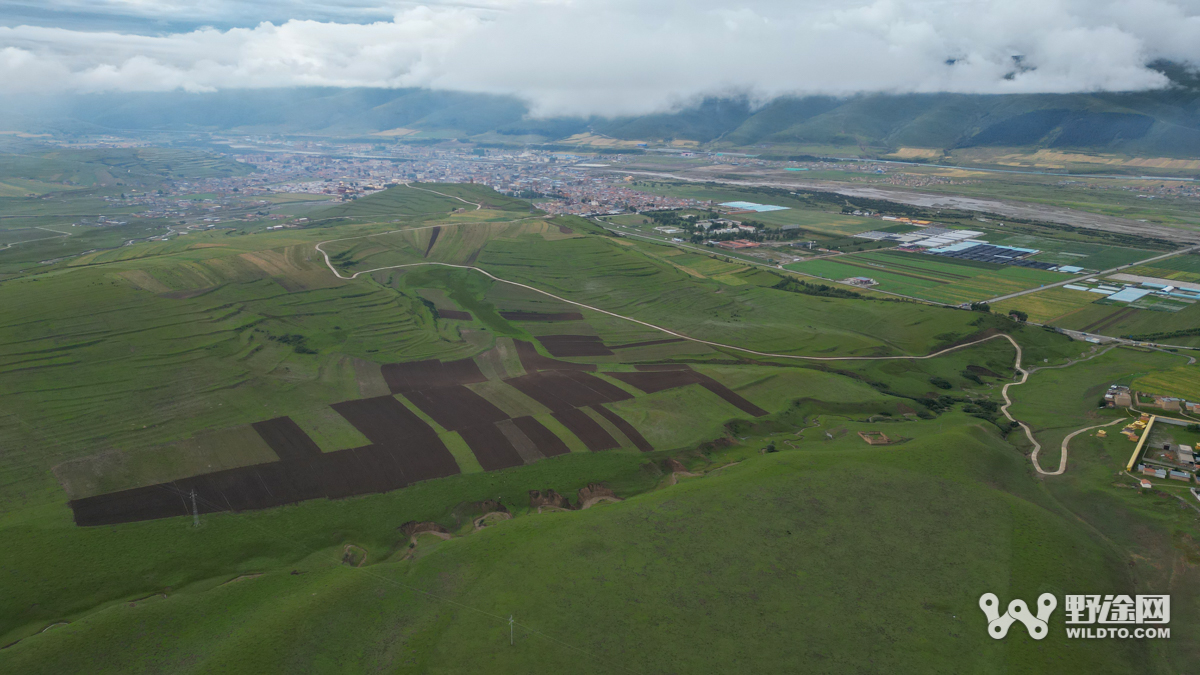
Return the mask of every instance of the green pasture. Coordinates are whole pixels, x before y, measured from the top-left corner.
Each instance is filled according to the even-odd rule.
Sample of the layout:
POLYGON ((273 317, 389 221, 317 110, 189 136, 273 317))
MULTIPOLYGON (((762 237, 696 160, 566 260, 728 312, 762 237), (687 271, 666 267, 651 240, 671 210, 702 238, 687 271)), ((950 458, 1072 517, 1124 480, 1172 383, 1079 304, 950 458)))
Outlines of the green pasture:
POLYGON ((1032 322, 1057 324, 1058 319, 1087 306, 1104 296, 1086 291, 1080 291, 1059 287, 1055 287, 1002 301, 993 305, 993 311, 1006 313, 1012 310, 1024 311, 1032 322))
MULTIPOLYGON (((1145 335, 1195 329, 1200 323, 1200 305, 1192 304, 1178 311, 1158 311, 1134 308, 1122 303, 1092 304, 1057 319, 1055 325, 1065 328, 1112 336, 1145 335)), ((1185 346, 1200 346, 1200 337, 1186 335, 1156 338, 1152 341, 1185 346)))
POLYGON ((953 304, 981 300, 1062 280, 1064 275, 1035 269, 961 261, 922 254, 912 254, 888 251, 850 254, 831 258, 793 263, 784 267, 790 270, 834 280, 858 276, 870 277, 879 282, 877 289, 949 304, 953 304))
POLYGON ((989 670, 1002 667, 1054 672, 1168 672, 1185 660, 1195 641, 1185 636, 1169 645, 1064 640, 1059 629, 1038 643, 1015 630, 1005 642, 990 639, 977 597, 985 590, 1005 598, 1129 588, 1136 584, 1122 558, 1025 476, 1025 460, 973 419, 952 415, 939 430, 925 422, 892 423, 887 432, 913 439, 896 447, 871 448, 857 438, 862 422, 820 417, 835 440, 809 432, 776 454, 761 456, 750 445, 731 448, 740 465, 713 471, 728 460, 685 458, 708 475, 646 493, 663 475, 641 456, 625 453, 581 454, 514 470, 435 481, 388 494, 333 502, 316 502, 260 513, 206 516, 198 531, 186 518, 79 532, 47 514, 6 532, 15 549, 54 544, 64 555, 18 566, 16 607, 38 602, 21 616, 69 623, 26 638, 0 653, 4 667, 24 672, 157 670, 187 659, 186 670, 256 672, 280 667, 351 673, 381 667, 404 672, 462 672, 483 663, 496 672, 597 667, 619 672, 743 672, 747 658, 768 671, 801 670, 817 662, 833 673, 884 667, 890 672, 989 670), (463 533, 453 506, 486 496, 512 504, 518 517, 446 542, 423 537, 412 550, 393 528, 406 519, 433 519, 463 533), (582 512, 535 514, 521 507, 528 486, 552 487, 564 492, 603 477, 628 499, 582 512), (120 589, 123 600, 77 615, 50 597, 100 599, 97 588, 120 589), (347 543, 366 550, 366 566, 354 569, 338 562, 347 543), (89 572, 50 587, 37 580, 60 577, 86 556, 89 572), (517 622, 509 645, 508 615, 517 622))
MULTIPOLYGON (((1001 316, 908 302, 827 297, 774 289, 777 273, 684 250, 607 236, 580 219, 549 219, 480 186, 430 187, 487 206, 477 212, 455 200, 402 187, 324 210, 320 226, 259 233, 205 232, 100 250, 21 272, 0 280, 0 576, 0 672, 533 672, 952 672, 1175 673, 1199 660, 1200 588, 1190 556, 1200 556, 1196 519, 1176 499, 1126 488, 1115 471, 1124 439, 1077 438, 1067 475, 1040 479, 1031 469, 1023 436, 993 412, 1013 375, 1014 348, 1003 337, 929 359, 812 361, 755 355, 744 350, 814 357, 922 356, 971 337, 1004 332, 1022 344, 1026 366, 1061 366, 1093 347, 1001 316), (288 414, 327 452, 367 443, 329 404, 381 392, 380 363, 474 358, 491 380, 470 387, 510 414, 532 414, 570 447, 569 454, 501 471, 484 473, 459 435, 441 434, 464 473, 388 493, 205 517, 76 528, 67 498, 265 461, 271 452, 247 425, 288 414), (686 363, 769 412, 757 420, 696 384, 645 395, 609 405, 657 449, 590 452, 540 405, 500 379, 523 373, 512 341, 556 334, 595 334, 610 346, 667 338, 662 330, 570 304, 581 303, 728 347, 679 342, 616 350, 614 356, 583 359, 609 372, 662 362, 686 363), (1017 626, 1003 642, 990 639, 978 600, 983 592, 1030 601, 1040 593, 1173 593, 1171 641, 1065 641, 1059 613, 1046 640, 1033 641, 1017 626), (578 511, 536 513, 528 491, 552 489, 570 497, 590 483, 605 484, 623 501, 578 511), (481 500, 499 500, 515 518, 473 531, 481 500), (581 312, 584 319, 558 323, 505 320, 507 311, 581 312), (456 536, 407 538, 397 529, 408 521, 436 521, 456 536), (314 247, 330 240, 330 262, 343 273, 393 267, 341 281, 314 247), (471 267, 560 296, 548 296, 438 262, 471 267), (897 443, 869 447, 859 431, 883 431, 897 443), (438 319, 433 308, 469 310, 470 321, 438 319), (701 476, 668 476, 668 457, 701 476)), ((1063 435, 1116 415, 1095 410, 1097 394, 1113 382, 1191 382, 1179 355, 1121 349, 1066 368, 1034 372, 1027 384, 1011 388, 1014 415, 1032 425, 1051 467, 1063 435)), ((920 256, 875 252, 802 263, 796 269, 832 278, 863 275, 944 303, 980 299, 1062 277, 1033 270, 954 263, 920 256)), ((162 171, 224 171, 169 155, 121 155, 162 171)))
POLYGON ((1160 252, 1095 243, 1069 241, 1022 234, 1002 234, 998 236, 993 232, 986 238, 989 243, 1020 248, 1030 248, 1040 250, 1031 260, 1059 265, 1069 265, 1097 271, 1109 269, 1159 255, 1160 252))
POLYGON ((1165 259, 1146 265, 1136 267, 1121 271, 1124 273, 1145 276, 1164 278, 1192 284, 1200 283, 1200 255, 1188 254, 1165 259))

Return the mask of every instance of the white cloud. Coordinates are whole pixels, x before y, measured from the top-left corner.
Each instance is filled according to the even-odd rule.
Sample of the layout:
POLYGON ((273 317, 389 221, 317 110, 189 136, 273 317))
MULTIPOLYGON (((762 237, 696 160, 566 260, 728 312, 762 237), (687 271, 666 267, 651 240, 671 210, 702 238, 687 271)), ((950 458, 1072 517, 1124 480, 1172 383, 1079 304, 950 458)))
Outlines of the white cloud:
MULTIPOLYGON (((220 89, 301 86, 428 87, 519 95, 539 114, 630 114, 670 109, 706 95, 740 93, 762 100, 783 94, 846 94, 864 91, 911 92, 1016 93, 1143 89, 1164 86, 1164 77, 1144 67, 1155 57, 1200 64, 1200 2, 1193 0, 863 0, 856 2, 753 0, 737 3, 702 0, 662 5, 627 0, 489 0, 475 4, 422 6, 399 10, 391 20, 366 23, 302 20, 225 30, 205 29, 162 35, 84 31, 32 26, 0 27, 0 90, 8 92, 209 91, 220 89)), ((126 0, 119 6, 162 13, 163 4, 126 0)), ((365 12, 363 2, 352 2, 354 12, 365 12)))

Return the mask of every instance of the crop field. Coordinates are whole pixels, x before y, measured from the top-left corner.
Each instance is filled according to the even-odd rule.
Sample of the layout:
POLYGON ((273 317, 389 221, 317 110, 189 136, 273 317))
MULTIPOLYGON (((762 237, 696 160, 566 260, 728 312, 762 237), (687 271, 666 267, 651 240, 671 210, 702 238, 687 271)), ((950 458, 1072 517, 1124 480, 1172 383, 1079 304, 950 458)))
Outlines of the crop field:
POLYGON ((1103 297, 1095 293, 1074 290, 1061 287, 1056 287, 1024 295, 997 303, 993 307, 994 311, 1006 313, 1012 310, 1019 310, 1027 313, 1030 320, 1039 323, 1051 323, 1093 303, 1103 297))
POLYGON ((1200 255, 1192 254, 1172 257, 1144 266, 1139 266, 1123 271, 1123 273, 1136 275, 1162 278, 1174 280, 1185 283, 1200 284, 1200 255))
MULTIPOLYGON (((1141 336, 1191 330, 1200 325, 1200 304, 1189 305, 1180 311, 1168 312, 1140 309, 1122 304, 1092 304, 1058 319, 1056 325, 1066 328, 1107 335, 1120 336, 1132 335, 1141 336)), ((1188 346, 1200 346, 1200 337, 1192 335, 1181 335, 1158 338, 1141 338, 1169 344, 1188 346)))
MULTIPOLYGON (((177 672, 339 671, 488 672, 861 672, 1178 672, 1196 661, 1198 581, 1184 560, 1200 531, 1173 499, 1114 486, 1110 447, 1081 436, 1068 475, 1032 480, 1023 436, 991 411, 1013 372, 1013 346, 1000 338, 927 359, 810 361, 749 353, 745 350, 810 357, 917 356, 1001 331, 1021 343, 1026 364, 1062 366, 1093 347, 995 314, 775 288, 781 273, 667 247, 611 237, 581 219, 552 219, 479 186, 427 186, 487 206, 483 209, 404 187, 330 208, 313 227, 254 233, 202 231, 78 255, 0 280, 0 572, 0 672, 177 672), (1064 592, 1172 593, 1175 634, 1169 644, 990 638, 977 602, 982 589, 1028 600, 1046 588, 1064 592), (340 280, 315 247, 320 241, 341 274, 408 264, 340 280), (885 433, 895 444, 868 446, 858 432, 885 433), (552 490, 564 498, 562 508, 533 501, 552 490), (703 345, 653 327, 717 343, 703 345)), ((1194 379, 1180 355, 1121 348, 1012 388, 1016 409, 1049 448, 1069 432, 1116 415, 1095 410, 1096 394, 1113 381, 1136 380, 1191 393, 1194 379)), ((1062 278, 1031 270, 951 263, 926 256, 871 252, 818 262, 954 303, 1062 278)), ((1127 323, 1142 313, 1195 324, 1189 315, 1088 304, 1127 323)), ((173 156, 132 155, 139 163, 181 161, 173 156)), ((198 160, 171 170, 219 171, 198 160)))
POLYGON ((897 252, 874 252, 844 255, 833 258, 799 262, 784 266, 794 271, 835 280, 858 276, 867 276, 879 282, 878 289, 944 303, 953 304, 981 300, 1062 280, 1065 275, 1034 269, 977 263, 969 261, 953 261, 923 254, 909 254, 897 252))
POLYGON ((1042 252, 1032 256, 1032 260, 1060 265, 1070 265, 1098 271, 1112 268, 1152 257, 1160 253, 1154 251, 1092 243, 1059 240, 1036 236, 1017 234, 1002 234, 998 236, 992 231, 986 238, 989 243, 1013 247, 1037 249, 1042 252))
POLYGON ((1144 392, 1174 396, 1184 398, 1190 401, 1200 401, 1200 369, 1183 366, 1178 366, 1172 369, 1159 371, 1139 377, 1132 382, 1133 386, 1138 390, 1144 392))
POLYGON ((810 209, 788 209, 790 210, 740 215, 734 217, 763 223, 777 228, 786 225, 798 225, 803 229, 831 235, 848 236, 871 230, 874 221, 856 217, 823 212, 810 209))

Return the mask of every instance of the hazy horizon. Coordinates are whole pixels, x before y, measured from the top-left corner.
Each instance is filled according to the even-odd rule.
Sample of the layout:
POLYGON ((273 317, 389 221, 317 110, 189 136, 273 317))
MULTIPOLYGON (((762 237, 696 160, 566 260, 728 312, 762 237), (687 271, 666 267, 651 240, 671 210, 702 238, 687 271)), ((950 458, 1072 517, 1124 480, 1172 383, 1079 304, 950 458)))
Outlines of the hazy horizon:
POLYGON ((1064 93, 1149 90, 1167 86, 1167 78, 1146 65, 1160 58, 1195 68, 1200 62, 1200 3, 1191 0, 1126 2, 935 0, 882 0, 854 3, 757 1, 732 4, 711 1, 650 6, 625 0, 568 2, 512 0, 479 3, 287 2, 252 3, 215 1, 192 4, 111 0, 97 3, 57 0, 48 3, 0 2, 0 89, 11 94, 184 91, 192 92, 313 86, 428 89, 513 95, 528 103, 533 116, 635 115, 680 109, 707 96, 743 96, 758 102, 786 95, 849 95, 859 93, 1064 93))

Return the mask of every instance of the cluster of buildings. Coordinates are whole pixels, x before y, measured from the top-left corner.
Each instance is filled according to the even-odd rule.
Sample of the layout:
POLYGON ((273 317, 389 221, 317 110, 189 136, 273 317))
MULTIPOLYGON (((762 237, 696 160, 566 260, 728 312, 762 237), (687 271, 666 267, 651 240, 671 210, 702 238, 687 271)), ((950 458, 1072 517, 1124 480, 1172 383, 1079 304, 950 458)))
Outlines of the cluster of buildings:
POLYGON ((1133 391, 1129 386, 1113 384, 1104 395, 1105 406, 1111 408, 1152 407, 1166 411, 1181 412, 1192 414, 1200 414, 1200 403, 1187 401, 1186 399, 1158 394, 1133 391))
POLYGON ((1100 191, 1113 190, 1136 193, 1136 197, 1147 199, 1157 199, 1200 198, 1200 183, 1192 180, 1165 180, 1161 182, 1147 181, 1138 181, 1134 183, 1124 184, 1112 181, 1097 181, 1063 180, 1054 184, 1060 187, 1086 187, 1087 189, 1100 191))
POLYGON ((1187 421, 1166 417, 1144 415, 1134 423, 1144 430, 1126 469, 1131 471, 1135 466, 1144 475, 1187 482, 1200 482, 1197 473, 1195 447, 1191 445, 1175 442, 1170 432, 1163 427, 1188 425, 1187 421))
POLYGON ((1085 290, 1106 295, 1109 300, 1118 302, 1133 303, 1149 296, 1189 303, 1200 301, 1200 285, 1176 282, 1172 280, 1121 273, 1110 275, 1102 282, 1092 279, 1087 280, 1095 285, 1080 287, 1067 286, 1073 290, 1085 290))
POLYGON ((710 235, 716 235, 746 233, 752 233, 757 231, 755 227, 735 220, 720 218, 721 219, 701 220, 696 222, 695 227, 710 235))
MULTIPOLYGON (((1166 416, 1151 415, 1143 412, 1140 417, 1126 425, 1121 432, 1127 439, 1137 444, 1126 467, 1127 471, 1137 470, 1148 476, 1200 483, 1197 473, 1196 453, 1194 445, 1176 442, 1176 435, 1196 430, 1197 424, 1189 420, 1166 416)), ((1178 398, 1155 395, 1140 394, 1123 385, 1111 385, 1104 397, 1107 408, 1117 407, 1154 406, 1167 411, 1179 412, 1183 411, 1200 412, 1200 404, 1189 403, 1178 398)), ((1097 436, 1103 437, 1107 435, 1104 429, 1097 431, 1097 436)))
POLYGON ((984 232, 968 230, 958 230, 929 225, 928 221, 883 216, 880 220, 895 221, 897 225, 913 226, 917 228, 910 231, 894 227, 860 233, 856 237, 870 240, 896 242, 898 251, 917 252, 958 259, 1073 273, 1084 271, 1081 267, 1059 265, 1032 259, 1040 250, 991 244, 980 238, 984 232), (903 231, 889 231, 895 229, 903 231))

